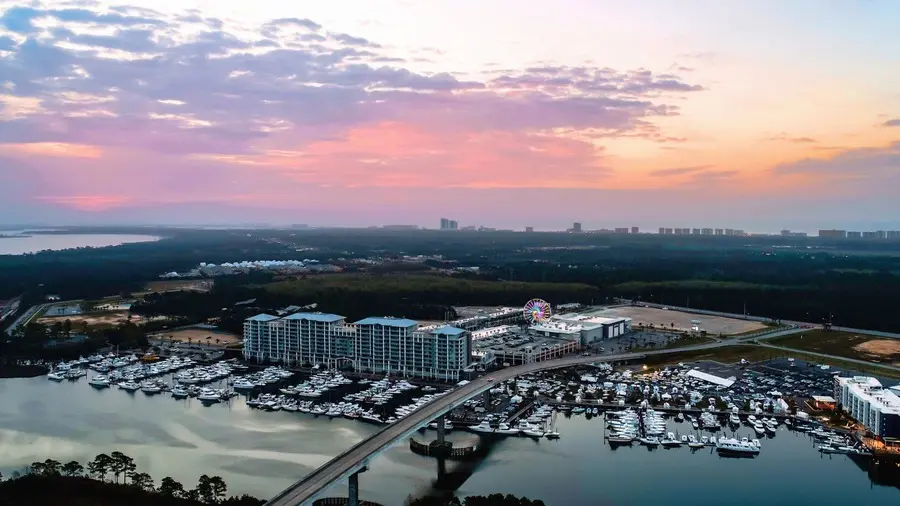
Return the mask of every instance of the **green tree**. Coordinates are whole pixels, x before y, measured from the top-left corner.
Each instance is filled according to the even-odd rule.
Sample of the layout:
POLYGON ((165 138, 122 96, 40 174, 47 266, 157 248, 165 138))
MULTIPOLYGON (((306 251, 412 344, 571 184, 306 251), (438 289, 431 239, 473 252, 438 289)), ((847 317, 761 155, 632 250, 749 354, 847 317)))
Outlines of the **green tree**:
POLYGON ((226 496, 227 490, 227 486, 223 479, 219 476, 212 476, 210 479, 210 486, 213 502, 217 503, 222 501, 226 496))
POLYGON ((84 467, 79 462, 72 460, 63 465, 61 471, 66 476, 80 476, 84 471, 84 467))
POLYGON ((110 454, 111 462, 111 466, 110 471, 114 474, 116 483, 120 482, 118 477, 123 476, 123 484, 127 479, 127 474, 133 470, 134 463, 132 458, 118 451, 115 451, 110 454))
POLYGON ((57 476, 61 475, 62 465, 60 462, 52 459, 47 459, 43 462, 44 468, 44 474, 48 476, 57 476))
POLYGON ((178 498, 183 496, 185 492, 183 485, 171 477, 166 476, 162 479, 157 491, 162 495, 169 497, 174 497, 178 498))
POLYGON ((113 460, 111 456, 103 453, 97 455, 93 461, 88 464, 89 473, 94 477, 100 478, 100 481, 105 481, 106 475, 112 470, 113 460))
POLYGON ((198 483, 194 490, 197 492, 197 495, 201 501, 208 504, 212 504, 214 501, 214 497, 212 489, 211 480, 210 476, 204 474, 199 477, 198 483))
POLYGON ((63 332, 64 332, 67 339, 72 336, 71 335, 72 327, 72 323, 70 319, 68 319, 68 318, 64 320, 63 325, 63 332))
POLYGON ((152 477, 148 473, 142 472, 137 473, 133 473, 131 476, 131 485, 135 487, 149 492, 154 491, 154 485, 152 477))

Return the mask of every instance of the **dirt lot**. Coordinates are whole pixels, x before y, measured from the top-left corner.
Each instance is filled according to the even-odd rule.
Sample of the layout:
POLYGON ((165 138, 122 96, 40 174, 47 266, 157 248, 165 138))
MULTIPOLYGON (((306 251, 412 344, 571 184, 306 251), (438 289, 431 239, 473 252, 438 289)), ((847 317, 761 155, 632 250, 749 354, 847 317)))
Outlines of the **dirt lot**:
MULTIPOLYGON (((57 322, 62 322, 67 319, 71 321, 73 327, 77 327, 83 322, 90 326, 96 326, 109 325, 114 326, 128 321, 128 311, 121 311, 119 312, 112 312, 89 314, 83 314, 64 316, 44 316, 36 320, 39 324, 51 325, 57 322)), ((136 324, 140 324, 146 321, 145 318, 139 315, 132 315, 130 321, 136 324)))
POLYGON ((900 358, 900 340, 890 339, 874 339, 854 346, 853 349, 865 354, 874 355, 883 358, 893 359, 900 358))
POLYGON ((870 335, 839 331, 824 331, 820 329, 812 329, 798 334, 794 334, 769 340, 769 344, 810 351, 886 364, 896 363, 900 362, 900 340, 879 338, 870 335))
POLYGON ((183 329, 164 332, 148 336, 153 339, 162 339, 180 342, 188 342, 217 344, 215 340, 219 340, 218 344, 224 345, 238 343, 242 340, 239 336, 232 334, 215 330, 203 329, 183 329), (211 338, 207 341, 207 337, 211 338))
POLYGON ((632 327, 636 330, 641 322, 646 326, 652 324, 656 327, 662 327, 682 331, 690 331, 692 326, 692 320, 700 321, 699 328, 711 334, 716 335, 722 334, 729 335, 745 333, 765 328, 763 324, 759 322, 687 313, 662 309, 642 307, 617 307, 596 311, 590 314, 595 316, 606 317, 627 317, 632 318, 632 327))
POLYGON ((213 286, 215 280, 205 279, 197 280, 163 280, 150 282, 145 286, 145 290, 150 293, 159 293, 173 291, 191 291, 208 292, 213 286))

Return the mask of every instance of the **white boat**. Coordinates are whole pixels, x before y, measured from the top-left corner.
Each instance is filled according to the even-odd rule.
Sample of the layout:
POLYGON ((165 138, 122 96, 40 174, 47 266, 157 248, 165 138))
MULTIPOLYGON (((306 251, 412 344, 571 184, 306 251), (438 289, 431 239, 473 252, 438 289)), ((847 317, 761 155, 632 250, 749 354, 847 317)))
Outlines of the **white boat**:
POLYGON ((559 439, 560 437, 560 433, 554 430, 551 430, 545 433, 545 437, 548 439, 559 439))
POLYGON ((161 392, 162 390, 160 386, 154 383, 145 383, 141 385, 140 390, 146 394, 155 394, 161 392))
POLYGON ((606 439, 610 445, 631 445, 634 440, 632 437, 624 436, 611 436, 606 439))
POLYGON ((48 379, 54 381, 58 381, 56 382, 62 381, 66 379, 66 377, 64 373, 59 371, 53 371, 55 372, 50 372, 47 376, 48 379))
POLYGON ((641 445, 653 447, 660 445, 660 440, 656 437, 651 436, 647 437, 638 438, 641 445))
POLYGON ((665 447, 676 447, 681 446, 681 442, 675 438, 675 433, 669 432, 665 438, 660 441, 660 444, 665 447))
POLYGON ((760 449, 752 443, 723 437, 717 441, 716 449, 719 454, 738 456, 756 456, 760 451, 760 449))
POLYGON ((190 395, 188 391, 182 387, 177 386, 171 390, 171 394, 173 398, 180 399, 186 398, 190 395))
POLYGON ((90 379, 89 383, 92 387, 99 388, 106 388, 110 386, 110 381, 106 376, 97 374, 90 379))
POLYGON ((138 390, 142 387, 134 381, 129 380, 118 384, 118 387, 123 390, 130 392, 133 392, 138 390))

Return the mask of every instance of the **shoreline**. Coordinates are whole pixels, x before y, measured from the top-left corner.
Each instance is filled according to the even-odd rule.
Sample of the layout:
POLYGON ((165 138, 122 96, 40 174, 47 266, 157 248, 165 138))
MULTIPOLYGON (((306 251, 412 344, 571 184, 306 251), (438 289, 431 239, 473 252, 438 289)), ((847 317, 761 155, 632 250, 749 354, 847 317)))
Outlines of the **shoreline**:
POLYGON ((0 365, 0 379, 21 379, 38 377, 43 376, 49 373, 50 369, 49 367, 40 365, 0 365))

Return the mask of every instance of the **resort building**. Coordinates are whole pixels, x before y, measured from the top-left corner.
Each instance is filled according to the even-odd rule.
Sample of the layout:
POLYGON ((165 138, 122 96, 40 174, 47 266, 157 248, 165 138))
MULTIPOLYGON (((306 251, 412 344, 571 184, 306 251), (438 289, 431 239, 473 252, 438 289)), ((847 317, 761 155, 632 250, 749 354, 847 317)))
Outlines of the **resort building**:
POLYGON ((450 326, 420 327, 416 321, 402 318, 372 317, 349 324, 343 316, 324 313, 301 312, 282 317, 263 314, 246 319, 244 323, 244 358, 249 361, 302 365, 324 364, 336 368, 348 367, 360 372, 385 373, 404 376, 458 381, 469 364, 472 350, 470 333, 466 330, 450 326))
POLYGON ((900 438, 900 397, 891 389, 885 389, 876 378, 859 376, 853 377, 834 377, 834 397, 842 409, 863 425, 873 434, 882 438, 900 438))

